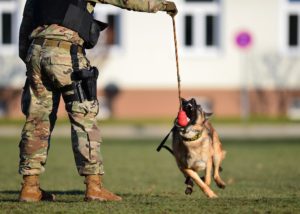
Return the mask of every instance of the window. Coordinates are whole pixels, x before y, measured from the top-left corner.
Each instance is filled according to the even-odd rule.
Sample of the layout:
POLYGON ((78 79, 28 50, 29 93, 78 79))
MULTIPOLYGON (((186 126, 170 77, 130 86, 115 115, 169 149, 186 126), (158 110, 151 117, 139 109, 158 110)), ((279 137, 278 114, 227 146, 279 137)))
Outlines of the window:
POLYGON ((185 18, 185 24, 184 22, 185 28, 185 40, 184 44, 189 47, 193 45, 193 27, 192 29, 193 23, 193 16, 191 15, 186 15, 185 18))
POLYGON ((216 29, 217 25, 217 21, 218 17, 217 16, 209 15, 207 16, 206 17, 205 24, 206 28, 206 32, 205 43, 207 46, 217 46, 218 44, 218 42, 216 36, 217 32, 216 29))
POLYGON ((181 6, 182 22, 181 30, 182 34, 181 33, 182 42, 180 43, 184 45, 183 51, 185 55, 208 55, 215 54, 219 53, 220 49, 220 37, 221 39, 220 30, 220 20, 221 14, 220 7, 220 0, 185 0, 181 6))
POLYGON ((107 30, 108 37, 107 38, 107 43, 110 45, 115 45, 120 46, 121 42, 120 41, 120 15, 118 14, 108 14, 107 17, 107 22, 109 26, 107 30))
POLYGON ((15 53, 17 40, 17 27, 14 27, 16 19, 17 6, 16 1, 0 1, 0 54, 4 55, 13 54, 15 53))
POLYGON ((291 47, 297 47, 298 45, 298 31, 299 23, 298 19, 299 19, 298 15, 289 15, 288 24, 288 45, 291 47))
POLYGON ((3 13, 2 16, 2 43, 5 44, 11 44, 12 42, 12 14, 10 13, 3 13))
POLYGON ((104 36, 101 39, 105 40, 105 43, 110 46, 110 48, 114 49, 118 49, 122 47, 122 35, 121 37, 122 31, 122 21, 121 16, 122 18, 121 11, 119 9, 110 5, 101 5, 101 7, 95 7, 95 17, 101 21, 105 22, 109 24, 109 26, 103 33, 104 36))
POLYGON ((281 31, 282 37, 281 41, 283 52, 287 53, 288 54, 299 54, 300 48, 300 0, 282 0, 283 4, 282 14, 281 31))

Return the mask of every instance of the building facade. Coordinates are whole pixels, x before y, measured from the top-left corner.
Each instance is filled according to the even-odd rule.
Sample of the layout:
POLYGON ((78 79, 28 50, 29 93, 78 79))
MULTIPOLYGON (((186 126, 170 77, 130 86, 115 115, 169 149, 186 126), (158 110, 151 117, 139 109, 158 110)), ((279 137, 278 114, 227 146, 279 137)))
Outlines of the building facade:
MULTIPOLYGON (((175 0, 179 11, 176 17, 177 34, 179 47, 179 62, 183 97, 187 98, 194 97, 207 109, 214 112, 217 117, 246 117, 250 115, 287 116, 294 118, 299 117, 300 101, 300 19, 300 0, 175 0)), ((96 18, 109 23, 111 27, 104 32, 97 47, 88 53, 92 63, 98 66, 101 71, 99 82, 100 100, 103 105, 103 112, 110 113, 117 118, 140 117, 167 117, 176 115, 178 107, 176 70, 172 24, 171 18, 162 12, 152 14, 135 12, 124 10, 108 5, 99 4, 96 8, 96 18), (109 96, 111 89, 115 90, 114 96, 109 96)), ((18 103, 10 104, 7 100, 18 100, 19 92, 25 78, 25 67, 17 57, 17 38, 24 0, 1 0, 0 5, 0 59, 1 63, 0 74, 0 85, 3 89, 0 93, 0 114, 16 115, 18 103)))

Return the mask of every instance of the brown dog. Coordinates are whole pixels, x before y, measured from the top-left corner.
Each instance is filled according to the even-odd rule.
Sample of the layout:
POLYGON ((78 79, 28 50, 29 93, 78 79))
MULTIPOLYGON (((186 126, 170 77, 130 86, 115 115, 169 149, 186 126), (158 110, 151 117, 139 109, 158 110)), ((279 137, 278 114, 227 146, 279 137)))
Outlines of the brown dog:
POLYGON ((192 192, 193 180, 209 198, 216 198, 217 196, 211 189, 210 187, 212 171, 213 169, 213 177, 218 187, 225 188, 225 183, 221 178, 219 174, 221 163, 225 156, 226 152, 222 150, 222 146, 217 133, 210 123, 207 119, 211 114, 203 111, 200 105, 197 104, 194 98, 188 101, 182 99, 182 108, 186 113, 190 121, 187 126, 183 127, 177 126, 173 131, 173 140, 172 145, 175 158, 178 166, 185 176, 187 185, 186 194, 191 194, 192 192), (200 178, 198 174, 201 170, 206 172, 204 178, 200 178))

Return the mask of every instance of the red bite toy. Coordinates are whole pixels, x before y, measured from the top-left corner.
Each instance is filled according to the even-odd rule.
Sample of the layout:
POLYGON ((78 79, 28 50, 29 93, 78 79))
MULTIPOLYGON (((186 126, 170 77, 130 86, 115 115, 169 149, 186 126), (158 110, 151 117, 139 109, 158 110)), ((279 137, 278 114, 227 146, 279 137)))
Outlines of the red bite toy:
POLYGON ((181 110, 178 112, 177 121, 177 122, 181 127, 185 127, 188 123, 188 118, 185 111, 181 110))

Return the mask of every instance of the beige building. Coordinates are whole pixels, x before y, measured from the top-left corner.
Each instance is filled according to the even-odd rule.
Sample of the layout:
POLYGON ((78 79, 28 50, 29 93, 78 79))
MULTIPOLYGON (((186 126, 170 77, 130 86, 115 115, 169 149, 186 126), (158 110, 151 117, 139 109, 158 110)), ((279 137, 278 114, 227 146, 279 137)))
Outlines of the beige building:
MULTIPOLYGON (((174 0, 178 6, 179 13, 176 18, 182 90, 184 98, 195 97, 207 108, 213 111, 217 117, 241 117, 255 114, 260 115, 300 117, 300 0, 174 0)), ((113 116, 118 118, 139 117, 175 117, 178 106, 176 72, 172 26, 171 18, 161 11, 156 14, 141 13, 124 10, 108 5, 99 4, 96 8, 97 19, 111 23, 111 28, 102 35, 101 41, 96 49, 88 53, 93 63, 99 66, 101 73, 99 81, 99 89, 102 95, 105 88, 118 88, 119 92, 112 103, 100 96, 100 100, 103 105, 102 110, 102 115, 109 115, 110 103, 113 107, 113 116)), ((0 88, 0 114, 16 115, 17 101, 12 104, 6 101, 18 99, 18 91, 22 86, 25 76, 25 67, 17 57, 17 34, 24 0, 0 1, 0 76, 0 88)))

